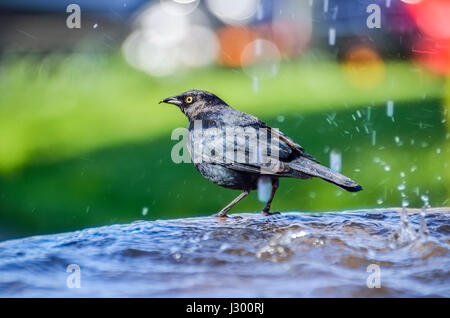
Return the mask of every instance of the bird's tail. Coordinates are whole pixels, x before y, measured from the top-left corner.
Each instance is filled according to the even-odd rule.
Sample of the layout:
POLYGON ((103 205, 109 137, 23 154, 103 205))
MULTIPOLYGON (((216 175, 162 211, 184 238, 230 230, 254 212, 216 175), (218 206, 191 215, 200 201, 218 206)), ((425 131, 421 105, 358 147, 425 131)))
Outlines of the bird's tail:
POLYGON ((354 181, 349 178, 330 169, 314 161, 304 157, 301 157, 289 163, 289 166, 294 170, 314 177, 318 177, 326 181, 334 184, 350 192, 356 192, 362 190, 362 187, 354 181))

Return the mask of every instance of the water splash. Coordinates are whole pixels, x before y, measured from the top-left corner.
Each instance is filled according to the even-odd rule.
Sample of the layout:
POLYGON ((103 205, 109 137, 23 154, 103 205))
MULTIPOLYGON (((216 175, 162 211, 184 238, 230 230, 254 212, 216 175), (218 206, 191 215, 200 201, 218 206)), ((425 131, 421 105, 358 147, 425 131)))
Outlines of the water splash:
POLYGON ((391 236, 397 232, 401 213, 407 213, 410 224, 417 224, 422 212, 411 209, 383 209, 325 213, 288 213, 271 217, 263 217, 258 214, 243 214, 225 219, 206 217, 170 220, 146 221, 88 229, 76 232, 39 236, 0 242, 0 296, 13 297, 254 297, 359 297, 363 296, 394 297, 425 297, 429 296, 450 297, 448 287, 450 282, 449 235, 448 229, 450 209, 428 208, 426 215, 430 239, 399 242, 391 236), (82 289, 70 289, 66 287, 67 265, 77 263, 82 272, 82 289), (382 272, 382 289, 368 289, 366 283, 367 275, 366 268, 371 264, 379 264, 382 272))
POLYGON ((269 201, 271 195, 272 187, 272 182, 270 177, 266 176, 261 176, 258 180, 257 188, 258 192, 258 198, 260 202, 264 202, 265 203, 269 201))
POLYGON ((341 153, 337 150, 332 150, 330 153, 330 169, 336 172, 340 172, 342 167, 342 157, 341 153))
POLYGON ((420 224, 420 233, 423 238, 427 237, 429 233, 426 220, 427 209, 428 209, 431 207, 429 203, 429 198, 427 195, 423 194, 420 197, 423 203, 423 205, 420 214, 422 218, 420 224))
POLYGON ((329 44, 330 46, 334 46, 336 42, 336 29, 334 28, 329 28, 328 36, 329 44))
POLYGON ((388 117, 393 117, 394 113, 394 102, 392 100, 388 100, 387 102, 386 109, 386 113, 388 117))

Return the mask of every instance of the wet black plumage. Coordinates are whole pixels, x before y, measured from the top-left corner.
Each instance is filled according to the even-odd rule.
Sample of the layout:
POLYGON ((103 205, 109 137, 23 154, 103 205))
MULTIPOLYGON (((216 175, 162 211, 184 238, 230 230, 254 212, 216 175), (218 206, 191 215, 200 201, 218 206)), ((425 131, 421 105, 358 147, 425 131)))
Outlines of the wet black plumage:
POLYGON ((270 207, 274 194, 278 187, 278 179, 282 177, 290 177, 302 179, 309 179, 313 177, 318 177, 351 192, 361 191, 362 187, 352 180, 322 165, 314 158, 305 152, 303 148, 281 132, 268 126, 256 117, 239 111, 231 107, 218 97, 211 93, 199 90, 191 90, 176 96, 167 98, 160 102, 177 105, 189 120, 189 130, 188 147, 193 158, 196 153, 201 160, 194 161, 195 166, 204 177, 217 184, 227 188, 244 190, 239 196, 219 212, 218 216, 225 216, 228 210, 252 190, 257 188, 258 179, 263 175, 271 177, 272 183, 272 194, 263 211, 264 214, 270 214, 270 207), (245 128, 252 132, 252 128, 267 136, 267 140, 274 138, 279 141, 275 144, 268 142, 261 144, 269 150, 267 154, 261 152, 261 147, 249 147, 249 139, 239 135, 230 137, 230 134, 225 134, 228 130, 242 132, 245 136, 245 128), (224 143, 234 146, 232 155, 224 151, 225 155, 218 155, 224 143), (195 132, 198 123, 200 123, 203 134, 200 138, 195 132), (268 168, 263 161, 268 159, 276 168, 268 168), (248 158, 257 158, 262 156, 264 160, 252 161, 248 158), (239 155, 246 158, 245 162, 236 159, 239 155), (195 147, 202 145, 202 151, 195 151, 195 147), (277 158, 270 155, 274 153, 278 153, 277 158))

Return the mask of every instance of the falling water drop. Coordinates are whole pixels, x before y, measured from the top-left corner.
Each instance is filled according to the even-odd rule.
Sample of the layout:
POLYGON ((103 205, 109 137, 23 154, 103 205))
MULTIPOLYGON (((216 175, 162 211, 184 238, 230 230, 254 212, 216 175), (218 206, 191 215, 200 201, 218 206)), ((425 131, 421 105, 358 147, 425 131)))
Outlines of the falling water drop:
POLYGON ((260 88, 260 81, 259 77, 255 76, 252 76, 252 88, 254 92, 258 92, 260 88))
POLYGON ((409 206, 409 202, 406 198, 402 200, 402 207, 405 208, 409 206))
POLYGON ((278 115, 277 117, 277 121, 281 123, 283 123, 285 119, 286 118, 282 115, 278 115))
POLYGON ((258 4, 256 8, 256 16, 257 20, 261 20, 263 19, 263 15, 264 11, 263 10, 263 6, 261 1, 258 1, 258 4))
POLYGON ((328 36, 329 38, 329 44, 330 46, 334 46, 335 45, 336 37, 336 32, 335 28, 329 28, 328 36))
POLYGON ((335 20, 336 20, 338 13, 338 6, 334 6, 336 7, 333 7, 332 15, 332 19, 335 20))
POLYGON ((341 171, 342 163, 342 156, 340 152, 336 150, 332 150, 330 153, 330 169, 336 172, 340 172, 341 171))
POLYGON ((387 103, 386 113, 388 117, 393 117, 394 111, 394 102, 392 100, 388 100, 387 103))
POLYGON ((428 195, 422 194, 420 197, 423 203, 423 206, 420 213, 422 218, 420 224, 420 233, 422 238, 426 238, 429 232, 428 229, 426 221, 426 217, 427 209, 430 208, 429 199, 428 195))
POLYGON ((264 203, 268 202, 269 201, 272 189, 272 185, 271 178, 267 176, 261 176, 258 180, 257 188, 258 190, 258 200, 264 203))

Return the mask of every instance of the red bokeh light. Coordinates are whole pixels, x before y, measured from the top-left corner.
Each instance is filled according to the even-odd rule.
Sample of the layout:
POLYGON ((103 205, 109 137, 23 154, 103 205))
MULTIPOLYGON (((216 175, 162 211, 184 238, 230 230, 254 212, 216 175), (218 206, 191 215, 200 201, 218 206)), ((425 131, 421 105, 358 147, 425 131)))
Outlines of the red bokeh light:
POLYGON ((423 33, 434 38, 442 39, 446 39, 450 38, 450 0, 425 0, 415 4, 408 5, 409 10, 413 16, 418 26, 423 33))
POLYGON ((417 60, 428 69, 438 74, 450 74, 450 40, 441 40, 430 38, 423 38, 425 39, 418 40, 413 49, 417 60))
POLYGON ((424 0, 416 4, 412 4, 408 5, 408 9, 415 21, 423 36, 417 39, 413 49, 417 60, 424 65, 430 70, 439 74, 450 74, 450 0, 424 0))

